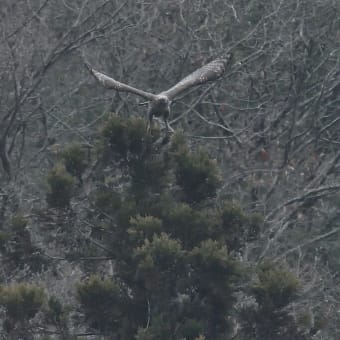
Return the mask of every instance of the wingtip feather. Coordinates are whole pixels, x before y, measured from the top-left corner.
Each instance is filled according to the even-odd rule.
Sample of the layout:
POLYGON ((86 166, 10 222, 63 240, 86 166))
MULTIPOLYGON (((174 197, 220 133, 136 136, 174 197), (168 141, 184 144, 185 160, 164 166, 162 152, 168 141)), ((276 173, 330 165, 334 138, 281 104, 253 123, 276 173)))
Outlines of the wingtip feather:
POLYGON ((88 71, 90 71, 93 75, 93 69, 90 64, 86 61, 85 60, 83 61, 84 65, 88 71))

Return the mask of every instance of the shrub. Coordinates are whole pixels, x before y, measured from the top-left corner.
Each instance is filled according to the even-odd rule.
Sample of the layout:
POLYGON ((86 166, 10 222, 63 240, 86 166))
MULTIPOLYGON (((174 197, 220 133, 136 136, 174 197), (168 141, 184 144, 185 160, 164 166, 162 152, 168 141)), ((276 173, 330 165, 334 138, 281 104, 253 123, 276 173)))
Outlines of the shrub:
POLYGON ((93 194, 93 206, 100 214, 100 218, 106 215, 110 216, 116 213, 121 207, 122 203, 120 194, 117 192, 104 188, 97 191, 93 194))
POLYGON ((292 273, 274 263, 266 261, 260 265, 257 271, 258 278, 256 282, 250 284, 250 289, 257 303, 245 305, 240 311, 240 315, 244 322, 241 331, 245 337, 259 340, 266 339, 274 339, 283 340, 287 339, 296 340, 305 340, 310 339, 310 335, 304 334, 304 330, 301 330, 296 321, 286 307, 296 298, 299 288, 299 281, 292 273))
POLYGON ((161 271, 167 271, 174 267, 179 260, 181 259, 182 255, 182 249, 179 241, 172 239, 165 233, 161 233, 161 235, 154 235, 152 241, 146 240, 142 246, 137 249, 135 254, 140 260, 139 267, 142 269, 151 269, 156 268, 161 271))
POLYGON ((175 294, 179 275, 185 275, 183 267, 184 261, 184 254, 180 242, 171 238, 166 233, 162 233, 159 235, 154 235, 150 242, 147 238, 141 247, 137 248, 135 252, 135 257, 137 264, 137 268, 136 277, 145 287, 149 292, 157 301, 162 300, 169 302, 169 298, 175 294))
POLYGON ((148 193, 157 192, 161 192, 167 183, 168 185, 167 175, 169 168, 167 163, 161 156, 157 155, 149 155, 145 158, 130 159, 129 164, 129 171, 132 179, 131 184, 131 192, 135 197, 140 198, 145 197, 148 193))
POLYGON ((65 166, 61 164, 58 164, 50 170, 47 177, 48 188, 47 197, 47 202, 50 207, 59 208, 64 208, 69 206, 73 191, 74 181, 73 177, 66 171, 65 166))
POLYGON ((186 319, 181 327, 179 332, 182 338, 186 339, 187 340, 194 340, 198 338, 203 332, 203 326, 201 322, 197 320, 193 319, 186 319))
POLYGON ((22 214, 18 214, 14 216, 11 221, 11 224, 13 231, 19 232, 19 233, 23 231, 26 227, 28 223, 28 220, 21 215, 22 214))
POLYGON ((148 133, 146 121, 144 118, 138 117, 123 118, 118 115, 113 114, 103 128, 101 133, 102 139, 102 144, 104 155, 109 156, 112 152, 120 158, 127 160, 130 155, 133 157, 141 157, 151 152, 152 144, 159 136, 159 131, 155 130, 152 135, 148 133))
POLYGON ((280 268, 272 262, 266 262, 261 264, 258 271, 258 281, 251 286, 251 289, 259 306, 265 311, 272 312, 282 308, 289 304, 297 295, 299 288, 299 281, 293 274, 286 270, 280 268))
MULTIPOLYGON (((64 334, 68 334, 68 320, 70 309, 69 305, 65 307, 62 303, 57 297, 53 296, 51 296, 48 301, 47 307, 45 311, 45 318, 46 322, 53 325, 57 327, 58 330, 64 334)), ((66 338, 69 339, 69 337, 66 338)))
POLYGON ((150 240, 154 234, 158 234, 161 232, 162 228, 162 222, 159 218, 151 216, 144 216, 138 215, 135 217, 131 217, 130 219, 130 223, 131 227, 127 230, 130 236, 133 240, 143 240, 146 238, 150 240))
POLYGON ((6 245, 8 241, 10 238, 10 234, 6 232, 0 231, 0 251, 5 251, 6 247, 6 245))
POLYGON ((0 291, 0 305, 4 307, 6 311, 8 317, 12 319, 17 322, 23 321, 27 321, 35 316, 42 306, 45 300, 45 296, 43 288, 32 284, 14 284, 9 286, 1 286, 0 291))
POLYGON ((82 180, 82 175, 85 170, 87 165, 85 152, 82 148, 80 144, 75 143, 66 147, 64 151, 62 152, 62 156, 65 166, 66 169, 70 174, 79 179, 80 183, 82 180))
POLYGON ((176 175, 177 182, 184 192, 185 200, 190 203, 197 203, 212 197, 216 196, 216 191, 221 181, 218 169, 215 161, 210 159, 209 155, 201 149, 194 153, 189 152, 185 150, 180 150, 175 157, 176 163, 175 175, 176 175))
POLYGON ((194 209, 186 203, 180 203, 175 205, 174 205, 164 217, 164 222, 166 226, 166 230, 173 235, 173 237, 180 239, 184 248, 189 249, 197 245, 202 241, 211 235, 213 227, 215 221, 214 216, 204 209, 199 211, 194 209))
POLYGON ((122 295, 119 286, 113 281, 109 279, 102 279, 95 275, 93 275, 85 283, 78 283, 77 288, 77 298, 84 310, 86 318, 89 322, 90 326, 103 332, 114 331, 119 324, 122 313, 122 295))
POLYGON ((167 318, 162 315, 157 314, 153 319, 152 323, 148 328, 144 329, 145 328, 140 328, 135 336, 136 340, 150 340, 169 339, 173 338, 173 335, 174 331, 171 327, 167 318))
POLYGON ((235 279, 241 273, 240 268, 234 260, 229 257, 226 246, 217 241, 209 239, 202 242, 190 252, 190 263, 193 268, 202 278, 200 284, 206 284, 209 286, 220 283, 224 287, 235 279))
POLYGON ((191 299, 200 301, 200 313, 202 322, 204 322, 206 333, 209 339, 214 339, 227 335, 230 329, 230 325, 227 318, 235 300, 233 294, 235 290, 234 284, 238 281, 242 272, 241 265, 229 257, 226 246, 219 242, 208 239, 195 248, 190 252, 188 261, 191 268, 190 279, 194 288, 191 289, 198 295, 191 299))
POLYGON ((223 206, 221 212, 221 225, 222 229, 221 233, 225 239, 229 249, 232 250, 238 249, 241 245, 245 235, 248 220, 244 212, 239 205, 237 205, 231 202, 226 202, 223 206))
POLYGON ((143 197, 150 189, 158 191, 165 182, 168 166, 165 158, 155 152, 156 146, 155 142, 160 135, 157 129, 150 134, 147 130, 146 119, 139 117, 132 117, 125 119, 117 115, 113 115, 103 128, 101 135, 102 155, 105 163, 109 162, 113 160, 121 162, 127 168, 131 181, 131 192, 134 196, 143 197))

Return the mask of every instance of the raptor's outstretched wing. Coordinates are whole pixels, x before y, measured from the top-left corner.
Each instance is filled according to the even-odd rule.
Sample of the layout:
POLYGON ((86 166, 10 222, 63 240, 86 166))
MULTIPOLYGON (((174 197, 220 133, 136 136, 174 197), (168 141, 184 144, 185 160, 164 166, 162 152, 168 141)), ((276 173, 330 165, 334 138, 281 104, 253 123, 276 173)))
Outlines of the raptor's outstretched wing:
POLYGON ((112 89, 123 92, 129 92, 135 94, 144 98, 148 100, 153 100, 157 97, 154 94, 141 90, 115 80, 112 78, 108 76, 93 69, 89 64, 85 62, 85 65, 98 82, 104 86, 105 88, 112 89))
POLYGON ((214 81, 221 77, 224 73, 228 64, 232 58, 232 54, 228 54, 224 57, 218 58, 198 69, 183 79, 178 83, 169 89, 160 94, 166 95, 169 99, 173 98, 181 92, 191 87, 203 84, 210 81, 214 81))

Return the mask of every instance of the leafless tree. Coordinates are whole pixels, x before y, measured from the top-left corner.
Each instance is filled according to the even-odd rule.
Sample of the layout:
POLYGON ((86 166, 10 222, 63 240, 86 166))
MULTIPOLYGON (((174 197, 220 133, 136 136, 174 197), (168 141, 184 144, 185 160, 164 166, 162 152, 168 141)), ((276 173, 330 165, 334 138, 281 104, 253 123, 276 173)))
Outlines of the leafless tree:
MULTIPOLYGON (((286 261, 306 284, 300 306, 323 311, 334 325, 339 324, 337 292, 339 265, 334 256, 339 249, 339 192, 340 140, 339 95, 340 91, 339 46, 340 3, 336 0, 240 1, 208 0, 186 1, 103 0, 97 1, 17 0, 2 0, 0 14, 0 226, 17 206, 29 211, 42 190, 40 186, 53 151, 71 140, 77 140, 87 147, 92 147, 92 131, 110 110, 123 115, 145 114, 138 101, 94 86, 82 64, 80 54, 84 53, 95 67, 148 91, 161 92, 226 50, 233 50, 235 63, 219 83, 218 90, 212 85, 188 94, 184 101, 180 96, 173 104, 170 124, 175 129, 183 129, 193 145, 204 143, 223 169, 224 183, 219 192, 220 199, 237 199, 251 211, 263 213, 265 221, 260 239, 248 245, 243 255, 245 261, 253 261, 253 265, 265 258, 286 261)), ((335 326, 329 328, 329 334, 336 334, 335 326)))

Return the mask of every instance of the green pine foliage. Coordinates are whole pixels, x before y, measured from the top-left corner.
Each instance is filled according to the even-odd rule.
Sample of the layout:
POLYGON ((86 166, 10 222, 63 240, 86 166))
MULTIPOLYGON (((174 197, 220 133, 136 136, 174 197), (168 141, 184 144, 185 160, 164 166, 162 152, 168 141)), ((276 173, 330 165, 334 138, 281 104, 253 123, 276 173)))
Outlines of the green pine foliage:
POLYGON ((153 318, 153 324, 145 329, 140 328, 137 332, 136 339, 139 340, 148 340, 167 339, 171 339, 172 336, 174 331, 171 328, 169 321, 162 315, 157 314, 153 318))
POLYGON ((48 300, 48 306, 46 310, 45 315, 47 323, 55 325, 60 329, 67 329, 67 326, 69 313, 68 309, 63 306, 62 302, 55 296, 51 296, 48 300))
POLYGON ((82 181, 82 176, 87 167, 86 154, 84 150, 81 146, 81 145, 77 143, 73 143, 65 148, 61 154, 66 170, 73 176, 77 178, 81 183, 82 181))
POLYGON ((234 278, 233 275, 229 275, 229 273, 236 273, 236 263, 230 258, 228 254, 227 247, 219 242, 214 240, 209 239, 204 241, 190 252, 191 262, 194 269, 202 271, 202 274, 207 271, 208 276, 212 275, 212 277, 219 278, 223 275, 228 279, 228 281, 234 278))
POLYGON ((239 282, 242 277, 242 265, 229 256, 226 246, 217 241, 208 239, 192 250, 189 255, 190 266, 192 271, 190 277, 192 283, 201 301, 200 314, 205 316, 206 325, 205 323, 206 334, 211 338, 216 338, 224 334, 228 334, 230 330, 230 326, 225 317, 230 314, 232 306, 235 301, 233 295, 233 287, 235 283, 239 282))
POLYGON ((217 223, 216 218, 216 212, 213 212, 208 209, 202 209, 198 210, 186 203, 179 203, 169 208, 163 218, 165 226, 168 233, 181 240, 184 248, 190 249, 197 245, 202 241, 212 236, 217 223))
POLYGON ((232 202, 225 202, 222 209, 221 214, 222 222, 222 226, 226 234, 236 232, 237 234, 239 230, 244 227, 247 217, 246 215, 239 205, 237 205, 232 202))
POLYGON ((11 223, 12 230, 16 232, 23 232, 28 224, 28 220, 23 216, 21 214, 17 214, 12 218, 11 223))
POLYGON ((147 130, 147 125, 145 119, 138 117, 132 117, 125 119, 117 115, 112 115, 109 120, 102 129, 99 149, 102 161, 106 164, 113 160, 117 161, 128 170, 131 181, 131 191, 137 198, 141 198, 151 190, 159 190, 166 181, 168 166, 166 158, 157 151, 158 147, 156 142, 160 136, 160 131, 156 129, 153 130, 151 135, 147 130))
POLYGON ((148 135, 145 120, 137 118, 122 118, 114 114, 102 129, 98 156, 106 170, 107 176, 98 175, 98 181, 102 182, 100 189, 95 191, 91 200, 91 211, 88 215, 94 225, 100 225, 92 232, 104 243, 115 262, 115 278, 91 278, 87 283, 78 285, 78 299, 90 326, 105 333, 115 331, 140 339, 203 338, 225 338, 232 331, 227 317, 231 315, 235 299, 234 295, 237 284, 245 278, 243 266, 230 255, 230 250, 240 251, 242 246, 259 227, 261 220, 247 214, 235 203, 212 204, 221 181, 217 165, 203 149, 191 150, 182 133, 175 133, 168 144, 160 144, 158 130, 148 135), (116 282, 128 289, 129 299, 122 299, 116 282), (104 310, 94 310, 99 301, 103 301, 104 310), (111 308, 105 303, 112 299, 111 308))
POLYGON ((2 231, 0 231, 0 251, 3 252, 5 251, 6 247, 6 245, 10 237, 9 233, 2 231))
POLYGON ((130 217, 130 223, 131 227, 128 230, 129 236, 130 234, 131 239, 138 241, 136 242, 146 239, 151 240, 152 236, 155 235, 160 234, 163 228, 162 226, 162 222, 159 218, 152 216, 144 216, 138 215, 135 217, 130 217))
POLYGON ((218 188, 221 183, 221 178, 215 161, 210 158, 206 151, 200 149, 196 152, 192 153, 188 150, 181 150, 176 156, 176 168, 175 173, 177 182, 182 189, 184 194, 185 200, 190 203, 198 203, 202 201, 215 196, 218 188))
POLYGON ((14 284, 12 285, 4 286, 0 286, 0 305, 5 309, 7 317, 14 321, 15 323, 20 322, 27 321, 33 318, 42 307, 45 300, 45 296, 44 289, 36 285, 32 284, 14 284))
POLYGON ((143 245, 136 249, 135 256, 139 258, 139 264, 138 268, 143 272, 148 272, 155 269, 160 272, 164 271, 166 272, 170 271, 175 268, 178 263, 180 263, 183 256, 182 252, 182 248, 180 242, 171 238, 167 234, 163 233, 160 236, 154 235, 152 241, 146 239, 143 245))
POLYGON ((177 183, 183 191, 183 197, 186 202, 191 203, 199 203, 215 196, 217 190, 221 183, 220 173, 215 160, 211 159, 206 151, 200 148, 194 152, 191 151, 183 134, 179 132, 173 136, 170 148, 174 164, 174 171, 177 183))
POLYGON ((120 210, 122 205, 121 196, 118 192, 112 190, 108 190, 108 189, 104 187, 99 190, 95 191, 92 195, 91 201, 93 208, 97 213, 96 217, 100 219, 105 218, 108 214, 109 216, 116 212, 120 210))
POLYGON ((93 275, 86 282, 78 284, 76 288, 77 290, 77 298, 84 310, 86 319, 89 322, 90 326, 104 333, 115 331, 118 327, 121 319, 122 309, 122 299, 123 299, 121 291, 118 285, 110 279, 102 279, 98 276, 93 275))
POLYGON ((102 129, 101 136, 101 145, 103 156, 109 158, 113 157, 117 159, 122 159, 128 161, 130 157, 142 157, 151 152, 153 147, 153 143, 159 136, 159 131, 155 129, 151 135, 147 131, 147 127, 145 119, 138 117, 132 117, 125 119, 118 115, 113 114, 102 129))
POLYGON ((64 208, 69 207, 71 198, 73 193, 74 179, 66 170, 65 166, 59 163, 53 167, 49 172, 47 178, 48 190, 46 198, 47 202, 50 207, 57 208, 64 208))
POLYGON ((31 236, 29 232, 26 228, 29 221, 20 214, 18 214, 12 218, 11 223, 11 230, 8 235, 11 235, 7 244, 7 256, 14 262, 16 266, 23 267, 27 262, 30 258, 33 252, 37 250, 33 245, 31 240, 31 236))
POLYGON ((299 282, 295 276, 290 272, 280 268, 276 265, 270 262, 266 262, 260 265, 258 272, 258 281, 252 285, 251 289, 261 309, 262 309, 268 313, 271 313, 284 307, 294 300, 298 293, 299 289, 299 282))
POLYGON ((220 211, 220 217, 221 221, 218 229, 220 229, 218 232, 226 243, 230 251, 240 249, 246 242, 251 240, 256 237, 263 223, 263 219, 261 215, 257 214, 246 214, 243 210, 240 205, 233 202, 224 202, 220 211))
POLYGON ((25 217, 22 214, 18 213, 13 216, 9 223, 0 234, 0 248, 2 252, 3 259, 5 259, 4 263, 9 270, 18 268, 22 269, 26 267, 34 272, 42 270, 43 266, 47 264, 47 259, 42 256, 39 248, 33 244, 30 230, 28 229, 29 219, 25 217))
POLYGON ((189 340, 194 340, 198 338, 204 331, 204 327, 201 321, 194 319, 189 318, 185 320, 185 322, 181 326, 179 330, 179 334, 180 334, 182 338, 189 340))
MULTIPOLYGON (((221 184, 220 172, 215 161, 202 148, 194 149, 189 146, 182 133, 176 133, 167 141, 161 138, 159 129, 148 133, 145 119, 133 117, 127 119, 113 114, 100 132, 97 154, 91 157, 96 165, 92 179, 95 184, 88 197, 88 208, 84 213, 88 239, 69 243, 78 245, 64 251, 65 259, 75 262, 79 258, 92 258, 96 260, 107 257, 112 263, 112 272, 103 271, 105 261, 82 265, 89 278, 76 284, 76 295, 79 308, 90 331, 119 339, 227 339, 233 332, 231 320, 238 314, 235 308, 238 294, 252 295, 254 302, 253 308, 243 308, 240 314, 244 327, 240 335, 256 339, 253 334, 261 334, 265 340, 268 327, 266 318, 272 321, 271 329, 281 330, 292 319, 282 312, 297 296, 299 282, 291 274, 276 267, 262 265, 256 273, 246 267, 239 259, 242 255, 246 244, 256 238, 264 222, 260 215, 247 213, 238 203, 217 201, 216 194, 221 184), (245 283, 252 278, 250 286, 245 283), (256 274, 257 280, 252 279, 256 274)), ((74 177, 80 178, 85 168, 79 147, 72 146, 64 152, 64 164, 57 164, 48 175, 48 202, 51 207, 64 208, 69 207, 71 198, 77 200, 77 192, 73 191, 74 177)), ((46 321, 68 334, 68 312, 58 300, 50 298, 46 314, 46 321)))
POLYGON ((135 249, 135 257, 137 265, 136 274, 136 279, 142 284, 146 291, 146 295, 149 296, 153 303, 158 301, 158 305, 153 312, 159 313, 169 306, 167 305, 176 295, 178 280, 179 277, 184 274, 184 257, 185 255, 179 241, 173 239, 163 232, 159 236, 155 234, 150 242, 147 238, 143 245, 135 249))
POLYGON ((270 339, 275 338, 281 340, 287 339, 300 340, 305 340, 309 339, 308 335, 304 332, 286 307, 295 300, 298 296, 300 288, 300 282, 292 273, 276 264, 271 262, 266 261, 257 268, 257 280, 249 285, 250 291, 256 301, 256 305, 250 305, 244 308, 241 312, 241 317, 244 323, 242 329, 243 339, 251 337, 253 339, 270 339))

